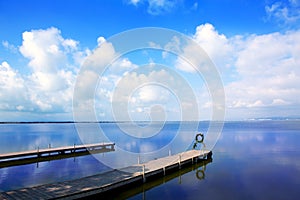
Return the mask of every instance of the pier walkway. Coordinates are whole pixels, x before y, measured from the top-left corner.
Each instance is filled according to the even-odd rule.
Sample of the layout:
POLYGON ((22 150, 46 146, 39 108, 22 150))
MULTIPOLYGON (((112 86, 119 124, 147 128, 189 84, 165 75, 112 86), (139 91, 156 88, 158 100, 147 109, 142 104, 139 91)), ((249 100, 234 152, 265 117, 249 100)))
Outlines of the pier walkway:
POLYGON ((114 170, 99 174, 75 180, 43 185, 34 187, 4 192, 0 193, 0 199, 41 199, 72 199, 85 198, 92 195, 102 194, 120 188, 124 187, 133 183, 142 183, 155 176, 163 176, 170 171, 178 170, 183 166, 211 157, 212 153, 211 151, 201 150, 191 150, 182 153, 157 159, 144 163, 135 165, 118 170, 114 170))
POLYGON ((86 155, 90 153, 102 153, 107 152, 114 151, 114 143, 98 143, 94 144, 77 145, 60 147, 43 149, 32 150, 20 152, 15 152, 0 154, 0 168, 12 166, 32 163, 46 161, 50 160, 61 159, 75 156, 86 155))

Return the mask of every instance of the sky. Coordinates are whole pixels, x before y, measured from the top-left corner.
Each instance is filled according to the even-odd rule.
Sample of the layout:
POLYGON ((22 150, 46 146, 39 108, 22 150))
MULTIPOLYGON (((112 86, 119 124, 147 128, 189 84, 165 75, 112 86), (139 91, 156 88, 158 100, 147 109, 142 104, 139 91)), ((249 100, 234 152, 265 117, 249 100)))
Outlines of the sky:
MULTIPOLYGON (((148 42, 153 48, 135 50, 120 55, 117 45, 110 40, 129 30, 140 28, 158 27, 184 34, 200 46, 216 68, 221 81, 224 94, 224 120, 240 120, 276 117, 300 117, 300 0, 189 0, 101 0, 0 0, 0 121, 57 121, 74 120, 74 110, 80 115, 80 120, 89 120, 89 114, 84 109, 90 105, 97 120, 102 121, 122 120, 122 113, 126 112, 130 120, 210 120, 215 113, 213 100, 214 92, 206 74, 198 74, 183 57, 194 59, 188 51, 192 46, 183 46, 176 36, 162 44, 148 42), (86 65, 93 62, 109 64, 104 73, 99 74, 99 69, 90 71, 86 65), (182 51, 175 55, 167 51, 179 45, 182 51), (74 104, 79 99, 80 107, 74 109, 74 104)), ((138 35, 125 42, 136 44, 143 35, 138 35)), ((164 37, 153 33, 154 38, 164 37)))

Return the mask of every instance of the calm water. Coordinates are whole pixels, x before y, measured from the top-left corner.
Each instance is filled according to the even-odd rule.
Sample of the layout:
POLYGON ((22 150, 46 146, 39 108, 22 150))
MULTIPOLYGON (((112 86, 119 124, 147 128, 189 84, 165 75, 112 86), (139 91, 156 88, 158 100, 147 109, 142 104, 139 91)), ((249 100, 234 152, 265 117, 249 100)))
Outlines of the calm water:
MULTIPOLYGON (((213 151, 213 161, 205 166, 201 166, 172 175, 171 178, 158 180, 150 186, 144 185, 120 194, 115 198, 144 199, 257 199, 300 199, 300 121, 264 121, 252 122, 226 122, 221 136, 213 151), (199 171, 201 176, 199 180, 199 171)), ((74 124, 0 124, 0 153, 42 148, 47 148, 50 143, 52 147, 79 144, 83 141, 88 142, 114 141, 117 145, 116 151, 92 156, 85 156, 4 168, 0 168, 0 190, 4 191, 41 184, 74 179, 102 172, 108 170, 112 167, 120 167, 137 163, 138 156, 142 163, 152 158, 168 155, 169 151, 176 153, 187 147, 185 142, 183 147, 174 144, 173 139, 178 131, 179 123, 169 123, 162 128, 157 135, 147 138, 141 138, 126 134, 120 134, 120 130, 115 123, 100 124, 107 137, 100 137, 91 124, 80 124, 82 130, 86 130, 85 134, 79 137, 74 124), (143 152, 156 152, 151 155, 144 156, 143 152)), ((181 140, 188 138, 189 146, 193 146, 190 137, 195 134, 189 123, 182 127, 181 140)), ((208 123, 201 123, 198 129, 203 132, 207 131, 208 123)))

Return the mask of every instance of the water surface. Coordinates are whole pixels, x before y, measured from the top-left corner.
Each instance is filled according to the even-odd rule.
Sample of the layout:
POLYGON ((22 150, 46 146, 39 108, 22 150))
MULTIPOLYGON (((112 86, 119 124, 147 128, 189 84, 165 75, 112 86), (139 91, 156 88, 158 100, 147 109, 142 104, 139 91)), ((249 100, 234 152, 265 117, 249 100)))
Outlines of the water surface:
MULTIPOLYGON (((250 122, 226 122, 221 136, 213 151, 213 161, 204 167, 200 166, 161 182, 153 187, 145 187, 145 185, 127 192, 119 194, 116 198, 126 197, 132 199, 155 199, 159 198, 170 199, 266 199, 299 199, 300 191, 300 121, 252 121, 250 122), (204 172, 204 178, 199 179, 199 171, 204 172)), ((112 140, 118 144, 116 151, 92 156, 85 156, 4 168, 0 168, 0 190, 4 191, 42 184, 74 179, 102 172, 110 169, 111 163, 114 166, 136 164, 139 156, 148 149, 159 152, 154 156, 166 156, 169 152, 176 153, 176 146, 172 146, 172 141, 179 126, 179 123, 168 123, 157 136, 146 139, 139 139, 121 135, 117 126, 113 123, 101 124, 111 134, 106 138, 99 138, 89 124, 82 124, 87 131, 86 136, 88 140, 99 142, 106 140, 112 140), (119 156, 130 155, 128 159, 119 156)), ((0 152, 2 153, 40 148, 47 148, 50 143, 52 147, 77 144, 81 144, 81 139, 76 132, 75 124, 2 124, 0 128, 0 152)), ((187 128, 190 126, 185 126, 184 131, 188 137, 195 134, 194 130, 187 128)), ((200 123, 199 131, 205 132, 208 127, 208 123, 200 123)), ((140 156, 141 161, 151 160, 153 156, 140 156)))

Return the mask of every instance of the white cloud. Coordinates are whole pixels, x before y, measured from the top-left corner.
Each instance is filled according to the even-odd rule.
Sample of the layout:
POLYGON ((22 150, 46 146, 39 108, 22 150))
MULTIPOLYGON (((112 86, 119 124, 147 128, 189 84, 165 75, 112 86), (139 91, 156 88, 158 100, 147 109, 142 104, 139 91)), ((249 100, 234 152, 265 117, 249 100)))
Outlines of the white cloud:
POLYGON ((130 3, 134 5, 136 5, 141 1, 139 0, 129 0, 130 3))
POLYGON ((182 118, 186 120, 197 119, 198 116, 195 113, 198 107, 193 91, 183 78, 166 68, 155 66, 140 67, 120 77, 119 81, 115 86, 112 96, 112 106, 114 110, 114 115, 117 120, 129 120, 129 113, 133 119, 145 120, 149 120, 149 116, 151 115, 153 119, 159 119, 178 120, 182 118))
POLYGON ((2 62, 0 65, 0 110, 12 110, 19 109, 17 110, 24 109, 24 108, 23 104, 27 104, 28 100, 26 85, 25 86, 26 83, 24 79, 20 76, 19 72, 11 68, 11 66, 6 62, 2 62))
POLYGON ((153 15, 158 15, 169 12, 175 7, 178 2, 177 1, 167 0, 148 0, 149 7, 148 8, 148 13, 152 14, 153 15))
POLYGON ((9 50, 14 53, 16 53, 17 52, 17 48, 15 46, 11 44, 7 41, 2 41, 2 45, 9 50))
MULTIPOLYGON (((0 109, 4 111, 35 112, 71 112, 72 107, 73 89, 80 63, 84 60, 82 73, 77 78, 78 87, 76 90, 77 94, 81 99, 79 107, 89 116, 88 106, 94 108, 101 119, 112 119, 111 105, 121 106, 120 111, 128 111, 136 119, 141 118, 145 120, 151 113, 163 116, 166 114, 167 119, 178 119, 182 110, 193 113, 184 119, 194 119, 198 117, 193 114, 200 102, 201 109, 211 109, 212 104, 209 100, 209 91, 205 91, 197 81, 189 82, 196 92, 190 91, 190 85, 186 85, 180 74, 162 67, 156 67, 155 63, 140 68, 128 58, 123 57, 111 63, 118 55, 113 45, 100 36, 97 40, 98 48, 93 51, 87 49, 81 52, 78 41, 63 38, 60 31, 56 27, 43 30, 35 30, 24 32, 22 44, 19 49, 22 55, 29 60, 28 66, 31 70, 29 74, 21 74, 6 62, 0 63, 0 109), (193 99, 193 94, 198 94, 198 104, 193 99), (182 97, 178 103, 177 100, 178 96, 182 97), (92 98, 96 97, 95 106, 92 98)), ((193 37, 209 56, 219 69, 225 85, 227 110, 231 118, 267 115, 271 109, 273 115, 281 115, 284 108, 292 108, 292 112, 287 111, 283 114, 299 113, 296 108, 300 107, 300 53, 300 30, 277 33, 227 37, 210 24, 204 24, 197 27, 193 37)), ((201 63, 201 59, 195 58, 194 53, 198 49, 193 45, 188 45, 180 48, 182 44, 178 38, 174 38, 164 48, 174 51, 193 63, 201 63)), ((185 72, 189 72, 188 77, 193 77, 195 69, 180 57, 175 63, 175 68, 185 72)), ((9 42, 3 42, 2 45, 9 47, 9 42)), ((163 53, 163 58, 169 56, 163 53)), ((156 46, 153 42, 152 47, 156 46)))
POLYGON ((282 99, 287 102, 299 103, 295 95, 299 95, 300 89, 299 81, 300 75, 300 70, 298 66, 300 65, 300 57, 299 53, 300 49, 298 45, 300 41, 300 31, 290 32, 282 34, 278 33, 256 36, 252 36, 245 41, 245 46, 243 50, 238 53, 238 58, 235 64, 241 80, 232 83, 235 87, 244 88, 244 97, 238 97, 248 99, 258 98, 263 100, 262 101, 269 105, 275 99, 282 99))
POLYGON ((300 19, 300 8, 299 1, 297 0, 290 0, 288 1, 278 1, 270 5, 265 6, 265 10, 267 15, 267 20, 273 20, 281 25, 287 25, 296 24, 300 19))
POLYGON ((151 102, 155 103, 156 102, 160 102, 165 101, 169 99, 169 92, 168 92, 164 89, 158 86, 152 85, 145 86, 141 87, 138 92, 138 99, 139 99, 143 102, 151 102))
POLYGON ((99 46, 87 57, 84 64, 83 65, 83 70, 87 69, 92 69, 98 72, 101 72, 110 64, 117 55, 114 48, 112 44, 108 42, 105 42, 105 40, 101 39, 98 38, 98 43, 100 42, 99 46))
POLYGON ((194 34, 194 38, 196 41, 205 51, 208 54, 215 64, 221 68, 228 67, 230 66, 231 58, 232 60, 233 50, 232 41, 229 39, 223 34, 219 34, 217 30, 215 30, 214 26, 210 24, 206 23, 206 24, 198 26, 196 29, 196 33, 194 34))
MULTIPOLYGON (((253 114, 250 110, 255 110, 255 115, 267 115, 270 108, 273 109, 272 114, 281 115, 282 106, 287 106, 287 108, 300 106, 300 101, 298 97, 300 97, 300 53, 300 45, 300 31, 290 31, 283 33, 273 33, 261 35, 235 36, 229 38, 224 35, 219 33, 211 24, 205 24, 197 27, 196 31, 193 37, 204 50, 216 65, 220 72, 225 84, 226 103, 231 117, 239 118, 239 112, 243 112, 245 117, 249 114, 253 114), (250 111, 240 110, 242 109, 247 109, 250 111)), ((194 68, 183 60, 177 58, 176 68, 186 72, 192 73, 196 72, 194 68)), ((189 60, 198 58, 189 57, 189 55, 194 55, 195 48, 191 45, 184 48, 183 56, 189 60)))
POLYGON ((99 46, 107 40, 103 37, 101 36, 97 38, 97 40, 98 46, 99 46))
POLYGON ((139 66, 133 63, 127 58, 122 57, 118 59, 109 66, 108 65, 108 70, 115 75, 119 75, 118 76, 124 73, 130 72, 130 71, 135 69, 139 66))
POLYGON ((68 110, 69 111, 71 106, 73 85, 75 80, 75 74, 76 68, 69 67, 79 64, 78 63, 70 62, 79 52, 77 48, 78 42, 71 39, 65 39, 61 36, 61 32, 56 28, 51 28, 44 30, 37 30, 27 31, 23 33, 23 41, 20 50, 23 56, 29 59, 29 65, 32 70, 32 74, 28 77, 27 84, 29 88, 30 99, 37 107, 43 111, 52 112, 55 110, 59 110, 61 112, 68 110))
POLYGON ((65 63, 67 59, 67 56, 65 52, 66 49, 76 49, 77 42, 69 39, 67 40, 63 39, 59 30, 55 28, 50 28, 45 30, 37 30, 27 31, 22 34, 23 41, 21 46, 20 51, 24 57, 30 59, 29 66, 35 71, 50 73, 55 71, 60 68, 65 68, 65 63))
MULTIPOLYGON (((175 67, 180 70, 191 73, 195 73, 198 71, 196 69, 200 69, 200 67, 202 71, 209 71, 209 69, 212 65, 216 65, 222 74, 224 74, 232 76, 232 70, 233 62, 235 58, 234 50, 238 49, 235 47, 239 47, 240 37, 227 38, 224 34, 219 34, 212 24, 207 23, 197 27, 194 35, 192 36, 194 40, 198 45, 194 43, 189 44, 183 47, 181 52, 177 50, 179 55, 186 59, 178 58, 175 64, 175 67), (191 64, 195 65, 196 68, 194 68, 191 64)), ((178 41, 178 46, 180 44, 178 41)))
MULTIPOLYGON (((167 43, 164 47, 164 49, 168 51, 175 52, 179 54, 181 50, 180 45, 181 45, 180 43, 180 39, 176 36, 174 36, 171 40, 171 41, 167 43)), ((167 57, 168 53, 165 51, 162 53, 162 57, 165 58, 167 57)))
MULTIPOLYGON (((13 112, 23 112, 32 113, 32 114, 41 112, 60 113, 71 113, 73 87, 75 80, 76 72, 79 64, 76 59, 80 56, 83 57, 85 53, 78 50, 78 42, 71 39, 64 39, 61 34, 60 30, 54 28, 27 31, 22 34, 22 44, 19 49, 22 55, 29 60, 28 66, 30 67, 29 73, 25 74, 22 74, 15 70, 6 62, 3 62, 0 67, 1 68, 0 73, 0 109, 13 112)), ((10 47, 9 42, 3 42, 4 46, 10 47)))
MULTIPOLYGON (((243 47, 240 51, 236 51, 237 58, 234 64, 237 72, 237 79, 226 85, 226 89, 227 103, 229 107, 242 108, 273 108, 273 114, 280 116, 282 113, 282 107, 278 108, 275 106, 290 106, 298 107, 300 104, 299 98, 300 94, 300 71, 299 67, 300 63, 299 47, 300 37, 300 31, 293 31, 295 32, 275 33, 263 35, 254 35, 250 36, 243 41, 243 47)), ((258 115, 268 115, 267 111, 263 111, 266 113, 255 113, 258 115)), ((290 113, 291 116, 296 113, 290 113)))
POLYGON ((197 72, 195 68, 193 67, 195 66, 193 66, 185 60, 180 57, 176 60, 175 67, 178 69, 185 72, 191 73, 195 73, 197 72))
POLYGON ((71 52, 77 50, 77 49, 79 42, 71 39, 63 39, 62 42, 62 46, 67 50, 71 52))
POLYGON ((178 6, 183 3, 182 2, 181 0, 128 0, 129 4, 133 4, 131 5, 137 6, 141 4, 146 4, 147 10, 148 13, 152 15, 160 15, 171 12, 178 6))
POLYGON ((286 100, 280 99, 273 99, 272 104, 270 105, 278 106, 285 105, 289 105, 289 102, 284 101, 286 100))
POLYGON ((97 39, 98 47, 87 56, 77 76, 75 92, 76 97, 76 101, 80 102, 82 100, 87 100, 89 101, 94 98, 95 93, 97 85, 99 80, 101 86, 105 85, 106 88, 112 84, 108 81, 111 81, 111 77, 106 77, 107 70, 113 71, 120 70, 120 66, 125 69, 130 66, 130 61, 127 59, 119 60, 113 63, 112 62, 117 55, 114 48, 112 44, 106 41, 102 36, 97 39), (107 79, 110 78, 110 80, 107 79))

